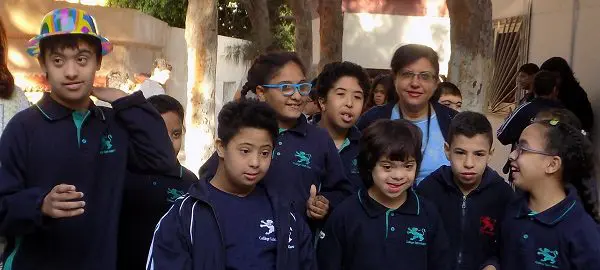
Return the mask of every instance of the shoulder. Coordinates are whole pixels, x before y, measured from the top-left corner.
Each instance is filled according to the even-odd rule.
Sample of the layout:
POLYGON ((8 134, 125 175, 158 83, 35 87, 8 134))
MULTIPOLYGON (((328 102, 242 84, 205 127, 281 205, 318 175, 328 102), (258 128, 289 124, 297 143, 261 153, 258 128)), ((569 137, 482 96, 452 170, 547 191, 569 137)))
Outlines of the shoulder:
POLYGON ((450 119, 452 119, 457 113, 458 115, 458 111, 455 110, 441 104, 437 102, 431 102, 432 105, 437 115, 442 115, 437 117, 446 117, 450 119))
POLYGON ((355 193, 342 201, 334 210, 328 219, 333 221, 333 220, 337 221, 354 220, 352 217, 359 213, 363 212, 361 203, 358 197, 359 195, 355 193))
POLYGON ((360 130, 364 130, 366 128, 372 123, 379 119, 385 119, 391 117, 391 112, 395 104, 391 103, 387 104, 373 107, 363 114, 359 119, 356 125, 360 130))
POLYGON ((182 179, 187 182, 194 182, 198 181, 198 179, 195 174, 186 168, 187 167, 181 166, 182 170, 182 179))

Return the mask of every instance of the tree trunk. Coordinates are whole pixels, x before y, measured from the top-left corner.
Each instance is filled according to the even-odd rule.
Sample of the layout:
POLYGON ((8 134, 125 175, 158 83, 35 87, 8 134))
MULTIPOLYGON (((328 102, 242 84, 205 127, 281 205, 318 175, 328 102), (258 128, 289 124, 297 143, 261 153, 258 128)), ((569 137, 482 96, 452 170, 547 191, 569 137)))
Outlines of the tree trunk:
POLYGON ((265 52, 266 48, 270 46, 273 42, 273 36, 272 32, 270 28, 270 22, 269 11, 267 7, 267 0, 240 0, 246 10, 248 14, 249 19, 252 26, 252 30, 253 42, 256 42, 258 48, 261 52, 265 52))
POLYGON ((311 0, 287 0, 294 16, 295 24, 295 48, 296 52, 308 70, 308 76, 313 77, 316 75, 312 67, 313 60, 312 55, 313 46, 312 31, 311 0))
POLYGON ((215 129, 215 90, 217 55, 217 1, 211 0, 189 0, 186 18, 185 38, 187 45, 187 56, 188 74, 186 120, 186 140, 185 144, 186 164, 190 170, 196 172, 200 166, 207 160, 214 151, 215 129))
POLYGON ((338 61, 342 61, 343 26, 342 0, 319 0, 319 6, 318 10, 320 19, 320 59, 318 69, 321 72, 325 64, 338 61))
POLYGON ((485 112, 487 105, 486 95, 491 89, 492 80, 493 38, 492 13, 492 5, 491 0, 448 0, 447 2, 451 24, 451 56, 449 64, 449 81, 456 84, 462 92, 464 110, 470 110, 480 112, 485 112))

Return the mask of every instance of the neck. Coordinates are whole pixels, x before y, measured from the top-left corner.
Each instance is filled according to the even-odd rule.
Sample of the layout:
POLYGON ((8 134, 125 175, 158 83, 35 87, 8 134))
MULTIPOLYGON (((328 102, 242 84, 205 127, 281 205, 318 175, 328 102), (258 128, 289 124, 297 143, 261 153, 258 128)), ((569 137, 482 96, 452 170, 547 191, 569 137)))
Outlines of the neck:
POLYGON ((544 211, 550 208, 559 203, 566 198, 566 194, 565 190, 560 181, 543 181, 545 182, 529 192, 529 208, 534 211, 539 213, 544 211))
POLYGON ((454 181, 459 188, 463 195, 466 196, 468 195, 480 186, 481 182, 481 178, 472 185, 466 185, 461 182, 455 178, 454 177, 454 181))
POLYGON ((50 97, 55 101, 61 105, 72 110, 83 112, 89 110, 90 105, 92 101, 88 98, 86 98, 80 101, 76 101, 68 102, 63 100, 58 97, 52 92, 50 92, 50 97))
POLYGON ((345 140, 350 129, 346 129, 338 127, 332 124, 327 118, 328 117, 323 117, 319 123, 318 125, 323 128, 327 130, 331 138, 336 142, 336 146, 339 148, 338 142, 340 142, 339 144, 345 140))
POLYGON ((249 194, 254 190, 255 186, 247 187, 242 186, 234 184, 231 178, 227 173, 221 160, 219 164, 215 175, 210 182, 214 187, 226 193, 240 197, 245 197, 249 194))
POLYGON ((390 198, 385 195, 374 185, 372 187, 368 189, 368 195, 376 201, 382 205, 390 209, 397 209, 402 206, 405 202, 407 198, 407 192, 409 192, 405 190, 401 195, 395 198, 390 198))
POLYGON ((279 128, 282 128, 287 130, 293 128, 297 125, 298 120, 296 119, 291 120, 289 119, 283 119, 279 118, 277 120, 279 128))
POLYGON ((428 102, 422 105, 416 106, 411 105, 407 105, 400 103, 399 101, 398 106, 402 115, 402 118, 408 120, 422 120, 422 119, 427 117, 429 106, 430 106, 428 102))

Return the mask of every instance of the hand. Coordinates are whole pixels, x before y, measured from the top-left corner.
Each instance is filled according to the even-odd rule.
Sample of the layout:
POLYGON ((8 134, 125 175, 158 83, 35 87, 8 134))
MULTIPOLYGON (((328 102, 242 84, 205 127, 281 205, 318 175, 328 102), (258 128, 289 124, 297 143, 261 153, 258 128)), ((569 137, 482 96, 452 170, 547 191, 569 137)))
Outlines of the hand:
POLYGON ((328 213, 329 207, 329 201, 325 197, 321 195, 317 195, 317 190, 315 185, 311 185, 310 192, 310 196, 307 202, 307 216, 312 219, 319 220, 323 220, 328 213))
POLYGON ((496 270, 496 267, 491 265, 489 265, 485 267, 481 270, 496 270))
POLYGON ((78 192, 75 186, 71 185, 61 184, 54 187, 44 198, 41 210, 44 215, 54 218, 61 218, 78 216, 84 213, 85 201, 79 200, 85 195, 81 192, 78 192))
POLYGON ((127 96, 127 95, 128 94, 123 91, 113 88, 94 87, 91 94, 100 100, 106 102, 111 103, 120 98, 127 96))

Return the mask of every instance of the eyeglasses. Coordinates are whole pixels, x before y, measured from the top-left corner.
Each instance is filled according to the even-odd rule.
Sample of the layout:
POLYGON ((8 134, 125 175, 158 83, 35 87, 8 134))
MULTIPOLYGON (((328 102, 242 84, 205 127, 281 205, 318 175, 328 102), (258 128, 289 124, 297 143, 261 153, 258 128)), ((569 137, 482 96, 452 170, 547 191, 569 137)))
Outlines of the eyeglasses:
POLYGON ((411 71, 404 71, 399 74, 400 78, 403 80, 413 80, 417 75, 417 77, 420 81, 427 82, 431 82, 435 80, 436 75, 430 72, 427 72, 415 73, 411 71))
POLYGON ((537 150, 532 149, 524 146, 519 143, 518 145, 517 143, 515 150, 516 156, 511 160, 516 160, 520 157, 523 152, 528 152, 541 155, 548 156, 555 156, 555 154, 549 153, 543 151, 537 150))
POLYGON ((312 84, 310 83, 301 83, 299 84, 272 84, 262 85, 263 87, 270 88, 279 89, 282 93, 283 95, 287 97, 291 96, 296 92, 303 96, 308 96, 310 93, 312 89, 312 84))

